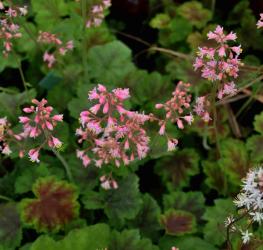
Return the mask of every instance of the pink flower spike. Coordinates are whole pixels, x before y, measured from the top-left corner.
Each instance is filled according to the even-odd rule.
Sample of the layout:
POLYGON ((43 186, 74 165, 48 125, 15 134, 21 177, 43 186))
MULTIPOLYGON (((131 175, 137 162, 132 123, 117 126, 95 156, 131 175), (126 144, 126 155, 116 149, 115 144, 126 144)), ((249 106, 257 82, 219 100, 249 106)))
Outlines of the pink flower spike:
POLYGON ((97 104, 95 105, 89 109, 92 113, 96 115, 99 110, 101 106, 100 104, 97 104))
POLYGON ((30 159, 32 162, 36 162, 39 163, 40 162, 38 158, 39 156, 39 149, 31 149, 28 154, 30 159))

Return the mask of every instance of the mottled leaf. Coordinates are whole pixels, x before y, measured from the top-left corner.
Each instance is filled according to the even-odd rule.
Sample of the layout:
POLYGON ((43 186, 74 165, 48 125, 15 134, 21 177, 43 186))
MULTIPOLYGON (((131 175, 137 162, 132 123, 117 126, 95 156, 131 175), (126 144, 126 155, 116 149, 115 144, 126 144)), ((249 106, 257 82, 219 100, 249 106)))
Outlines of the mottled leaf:
POLYGON ((218 162, 219 165, 222 169, 229 177, 233 183, 233 184, 240 185, 241 183, 241 179, 246 176, 246 174, 251 166, 245 144, 241 141, 236 139, 232 139, 230 138, 228 139, 223 141, 220 145, 220 155, 221 157, 218 162))
POLYGON ((72 220, 77 217, 78 213, 79 205, 77 201, 77 194, 75 186, 64 181, 57 181, 54 177, 39 178, 33 186, 33 191, 36 197, 35 199, 23 199, 21 203, 21 210, 23 222, 27 225, 33 227, 38 231, 43 232, 52 230, 56 231, 62 228, 66 224, 72 220))
POLYGON ((158 162, 156 166, 155 171, 158 175, 161 175, 164 184, 168 185, 168 187, 172 189, 184 186, 186 186, 189 182, 190 177, 198 173, 199 172, 198 163, 199 158, 197 153, 193 149, 187 148, 189 149, 184 149, 180 151, 175 151, 172 156, 162 158, 158 162))
POLYGON ((192 1, 184 3, 183 4, 179 6, 177 10, 178 14, 179 14, 189 21, 190 23, 198 28, 201 28, 205 26, 208 21, 212 18, 212 14, 210 10, 203 8, 202 4, 199 2, 195 1, 192 1))
POLYGON ((161 223, 164 227, 167 235, 179 235, 190 234, 196 231, 196 222, 195 217, 192 213, 184 211, 171 209, 167 211, 166 211, 164 215, 161 216, 161 223))
POLYGON ((169 194, 163 196, 163 198, 164 210, 168 210, 172 208, 177 210, 181 210, 190 212, 196 216, 196 219, 200 221, 201 218, 205 210, 205 200, 204 195, 200 192, 188 192, 176 191, 178 192, 173 192, 169 194))

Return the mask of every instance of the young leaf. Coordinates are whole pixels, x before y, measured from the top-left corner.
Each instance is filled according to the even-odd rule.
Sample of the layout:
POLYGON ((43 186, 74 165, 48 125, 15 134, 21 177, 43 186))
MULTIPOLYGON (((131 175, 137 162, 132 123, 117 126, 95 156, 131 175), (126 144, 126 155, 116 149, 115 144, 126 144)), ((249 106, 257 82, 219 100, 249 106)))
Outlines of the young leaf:
POLYGON ((7 203, 9 204, 0 204, 0 249, 3 248, 3 250, 12 250, 19 246, 22 239, 22 230, 20 224, 20 220, 19 215, 17 211, 16 205, 11 203, 7 203))
POLYGON ((44 178, 41 178, 36 181, 33 186, 33 191, 36 197, 35 199, 23 199, 21 202, 21 214, 23 222, 27 225, 33 227, 40 232, 53 231, 57 231, 61 229, 66 224, 72 220, 77 217, 78 213, 79 205, 77 201, 77 194, 75 186, 64 181, 58 181, 53 177, 48 177, 44 178))
POLYGON ((203 8, 202 4, 200 2, 194 1, 189 1, 191 2, 187 2, 180 5, 177 9, 178 14, 180 15, 189 21, 190 23, 198 28, 203 28, 212 17, 212 14, 210 10, 203 8))
POLYGON ((164 227, 166 231, 166 234, 171 235, 179 235, 190 234, 196 231, 196 223, 195 216, 191 213, 184 211, 171 209, 167 211, 166 211, 164 215, 161 216, 161 223, 164 227))

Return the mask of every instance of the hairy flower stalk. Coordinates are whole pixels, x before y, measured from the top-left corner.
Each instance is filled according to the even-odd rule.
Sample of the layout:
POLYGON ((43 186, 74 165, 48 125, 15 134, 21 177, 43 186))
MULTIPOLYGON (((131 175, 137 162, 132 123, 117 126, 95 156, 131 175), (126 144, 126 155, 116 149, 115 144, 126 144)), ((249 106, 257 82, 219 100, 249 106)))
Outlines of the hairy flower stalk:
POLYGON ((94 101, 94 105, 88 110, 81 112, 80 117, 81 127, 76 130, 76 133, 79 137, 78 143, 84 143, 84 149, 80 150, 77 150, 77 157, 81 159, 85 168, 93 161, 97 167, 101 167, 104 164, 114 163, 117 167, 121 164, 127 165, 136 159, 140 159, 145 158, 149 150, 149 138, 143 126, 146 121, 150 120, 151 116, 127 110, 124 107, 124 101, 130 97, 128 89, 115 89, 110 92, 108 92, 105 86, 100 84, 89 93, 89 100, 94 101))

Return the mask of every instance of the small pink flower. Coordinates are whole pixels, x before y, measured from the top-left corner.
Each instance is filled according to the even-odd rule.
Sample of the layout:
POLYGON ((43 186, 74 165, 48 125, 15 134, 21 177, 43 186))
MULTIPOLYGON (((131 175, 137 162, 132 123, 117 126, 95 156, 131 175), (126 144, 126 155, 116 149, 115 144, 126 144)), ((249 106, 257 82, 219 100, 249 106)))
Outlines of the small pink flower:
POLYGON ((161 125, 159 132, 160 135, 164 135, 165 134, 165 130, 166 124, 165 123, 161 125))
POLYGON ((63 120, 63 114, 59 115, 54 115, 52 118, 52 120, 62 122, 63 120))
POLYGON ((178 143, 178 140, 176 139, 169 139, 167 144, 168 148, 168 151, 174 151, 175 150, 178 143))
POLYGON ((28 117, 20 116, 19 119, 20 123, 28 123, 30 120, 28 117))
POLYGON ((33 149, 29 150, 29 154, 28 152, 29 157, 32 162, 36 162, 39 163, 40 162, 38 158, 39 156, 39 149, 37 148, 38 149, 33 149))

